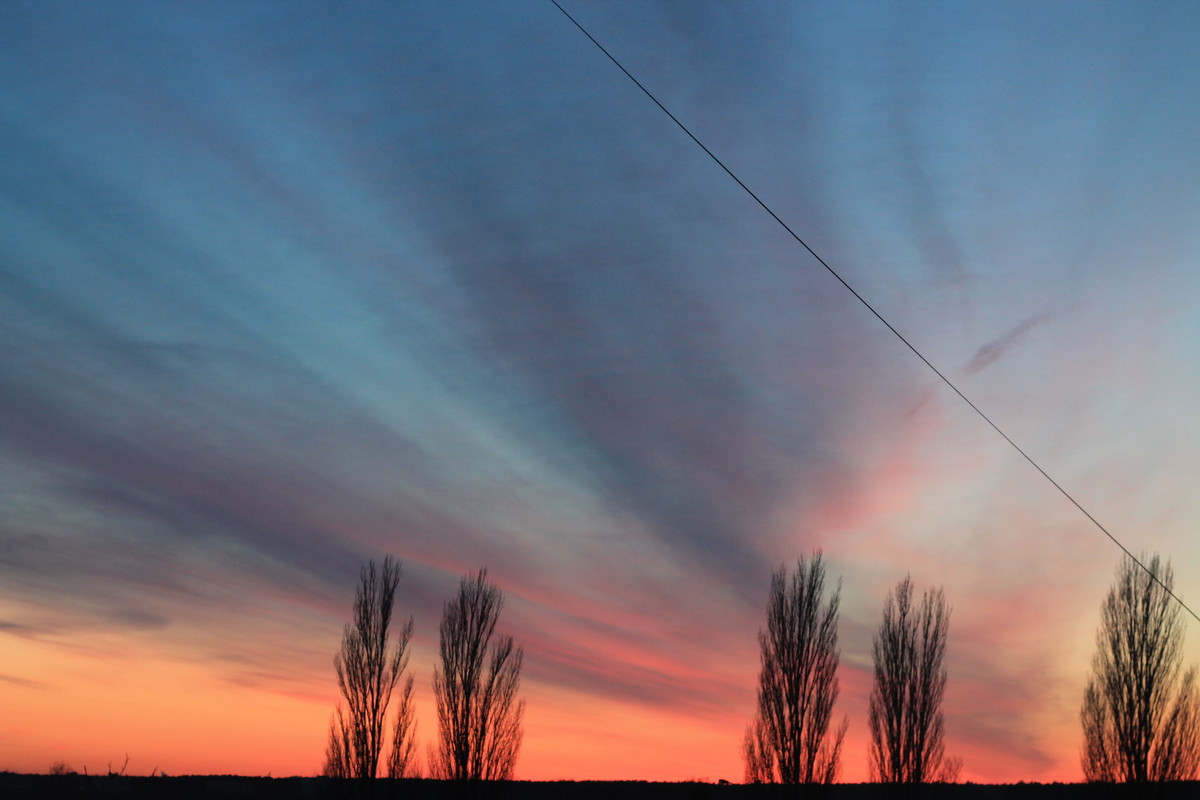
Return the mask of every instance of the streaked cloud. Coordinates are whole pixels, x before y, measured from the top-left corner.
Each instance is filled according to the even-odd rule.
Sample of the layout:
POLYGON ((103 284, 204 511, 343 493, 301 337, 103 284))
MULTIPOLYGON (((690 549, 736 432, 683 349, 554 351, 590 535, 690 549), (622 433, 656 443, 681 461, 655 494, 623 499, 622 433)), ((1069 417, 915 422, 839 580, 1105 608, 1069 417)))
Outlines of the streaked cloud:
POLYGON ((1043 312, 1027 318, 993 340, 982 345, 963 368, 964 373, 972 374, 986 368, 1003 356, 1005 351, 1023 338, 1029 330, 1048 321, 1051 317, 1043 312))
MULTIPOLYGON (((413 614, 421 736, 434 730, 429 686, 439 613, 461 574, 485 564, 508 596, 502 624, 525 645, 530 714, 522 777, 739 777, 738 742, 753 705, 756 641, 770 570, 820 546, 843 581, 843 703, 852 723, 845 777, 864 777, 870 638, 886 591, 907 572, 920 584, 943 584, 953 606, 948 734, 973 780, 1069 780, 1078 777, 1074 726, 1096 608, 1117 554, 648 103, 552 9, 409 3, 402 14, 358 3, 299 15, 285 3, 219 8, 141 4, 55 16, 16 4, 0 15, 0 472, 0 630, 15 652, 0 685, 28 729, 0 733, 17 769, 97 759, 121 737, 150 750, 171 713, 199 714, 195 738, 156 758, 167 772, 314 772, 335 690, 330 666, 361 562, 393 553, 404 561, 400 611, 413 614), (81 702, 117 719, 103 737, 87 726, 59 739, 30 719, 59 726, 81 702), (603 738, 629 765, 599 763, 589 737, 603 738), (270 738, 271 725, 288 728, 256 757, 246 737, 270 738), (254 725, 222 739, 234 714, 254 712, 254 725)), ((1186 179, 1197 160, 1193 9, 983 7, 845 10, 821 5, 731 10, 723 4, 582 4, 571 9, 797 230, 937 364, 962 364, 972 395, 1134 546, 1172 554, 1183 584, 1196 557, 1192 494, 1195 378, 1196 196, 1186 179)))

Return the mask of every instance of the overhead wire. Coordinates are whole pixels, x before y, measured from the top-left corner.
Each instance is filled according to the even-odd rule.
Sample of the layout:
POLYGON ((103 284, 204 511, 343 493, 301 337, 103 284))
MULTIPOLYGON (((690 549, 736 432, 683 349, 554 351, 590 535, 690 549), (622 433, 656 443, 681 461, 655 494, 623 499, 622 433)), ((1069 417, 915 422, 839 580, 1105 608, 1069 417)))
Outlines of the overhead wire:
POLYGON ((810 246, 719 158, 579 22, 556 0, 550 0, 560 12, 648 97, 659 109, 777 223, 947 386, 1049 482, 1066 499, 1138 566, 1192 617, 1200 623, 1200 616, 1194 611, 1169 587, 1116 537, 969 398, 835 269, 810 246))

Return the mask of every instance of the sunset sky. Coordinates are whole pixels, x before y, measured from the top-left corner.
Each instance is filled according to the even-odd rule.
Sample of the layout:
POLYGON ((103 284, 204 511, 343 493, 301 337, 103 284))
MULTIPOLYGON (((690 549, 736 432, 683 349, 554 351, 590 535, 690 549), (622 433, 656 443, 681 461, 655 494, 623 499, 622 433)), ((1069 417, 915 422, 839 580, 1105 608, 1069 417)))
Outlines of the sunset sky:
MULTIPOLYGON (((362 563, 391 554, 404 561, 398 610, 413 615, 420 751, 437 730, 430 684, 442 606, 464 573, 485 565, 507 597, 500 626, 525 648, 526 730, 518 778, 741 779, 740 737, 754 710, 758 643, 771 569, 821 548, 841 589, 839 716, 849 717, 842 780, 866 780, 871 639, 888 589, 910 572, 917 587, 942 585, 952 608, 945 708, 948 751, 963 757, 965 781, 1079 781, 1079 708, 1101 602, 1121 552, 976 416, 672 124, 547 0, 467 3, 3 3, 0 14, 0 769, 44 772, 56 760, 95 773, 130 757, 128 773, 316 775, 337 694, 332 664, 362 563)), ((1179 595, 1200 609, 1200 47, 1200 3, 563 2, 564 6, 878 310, 1128 547, 1172 559, 1179 595)), ((1186 656, 1200 663, 1200 622, 1188 621, 1186 656)))

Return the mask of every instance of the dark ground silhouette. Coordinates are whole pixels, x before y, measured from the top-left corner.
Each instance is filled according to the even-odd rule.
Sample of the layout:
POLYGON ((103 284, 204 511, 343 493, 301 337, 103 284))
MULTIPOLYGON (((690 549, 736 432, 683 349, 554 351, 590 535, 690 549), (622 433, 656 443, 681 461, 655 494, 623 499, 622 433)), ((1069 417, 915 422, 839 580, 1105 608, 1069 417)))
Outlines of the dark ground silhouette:
POLYGON ((427 779, 379 780, 372 784, 324 778, 254 778, 230 776, 204 777, 153 777, 61 775, 27 775, 0 772, 0 798, 102 798, 116 800, 221 800, 225 798, 283 800, 338 800, 356 798, 375 800, 458 800, 462 798, 494 798, 498 800, 736 800, 910 800, 1159 800, 1194 800, 1200 796, 1200 782, 1143 785, 1047 784, 978 785, 973 784, 908 786, 876 784, 842 784, 793 787, 774 785, 722 785, 702 783, 661 783, 630 781, 529 782, 519 781, 471 786, 427 779))

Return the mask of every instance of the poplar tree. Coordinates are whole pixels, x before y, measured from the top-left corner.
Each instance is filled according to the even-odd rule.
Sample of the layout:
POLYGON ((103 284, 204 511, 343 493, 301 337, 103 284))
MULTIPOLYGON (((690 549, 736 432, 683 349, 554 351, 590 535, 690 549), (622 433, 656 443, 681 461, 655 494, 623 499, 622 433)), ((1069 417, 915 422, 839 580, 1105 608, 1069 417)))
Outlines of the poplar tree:
MULTIPOLYGON (((323 774, 330 777, 375 779, 385 744, 385 721, 394 690, 407 667, 413 624, 411 615, 401 629, 396 643, 389 642, 396 588, 402 573, 401 564, 388 556, 379 571, 373 559, 362 568, 354 602, 354 619, 344 627, 342 644, 333 661, 341 698, 331 720, 323 774)), ((408 675, 402 690, 392 735, 392 749, 387 766, 389 777, 404 777, 412 768, 413 736, 415 732, 412 702, 412 676, 408 675)))
POLYGON ((925 591, 919 602, 914 602, 911 578, 907 576, 887 595, 880 627, 873 640, 874 679, 869 701, 870 746, 869 759, 872 778, 879 782, 901 783, 954 782, 957 778, 962 762, 945 756, 943 701, 948 674, 944 663, 949 626, 949 609, 941 588, 925 591))
POLYGON ((1197 691, 1195 667, 1183 670, 1183 630, 1179 604, 1171 595, 1174 575, 1169 563, 1163 564, 1156 554, 1143 570, 1129 555, 1123 558, 1103 605, 1095 655, 1081 711, 1084 740, 1081 757, 1085 778, 1093 782, 1193 781, 1200 772, 1200 695, 1197 691))
POLYGON ((439 723, 439 737, 429 756, 434 777, 452 780, 511 780, 523 738, 524 700, 518 697, 523 651, 508 634, 492 640, 503 604, 503 594, 487 577, 487 569, 480 569, 476 574, 462 577, 457 596, 445 604, 440 629, 440 664, 435 667, 433 683, 439 723))
POLYGON ((781 566, 772 576, 767 607, 767 629, 759 631, 760 669, 756 717, 748 726, 742 743, 747 783, 781 783, 785 784, 834 783, 839 770, 841 749, 848 722, 844 720, 835 730, 830 729, 833 707, 839 692, 837 631, 840 583, 825 600, 825 564, 819 551, 808 561, 799 558, 793 573, 781 566))

